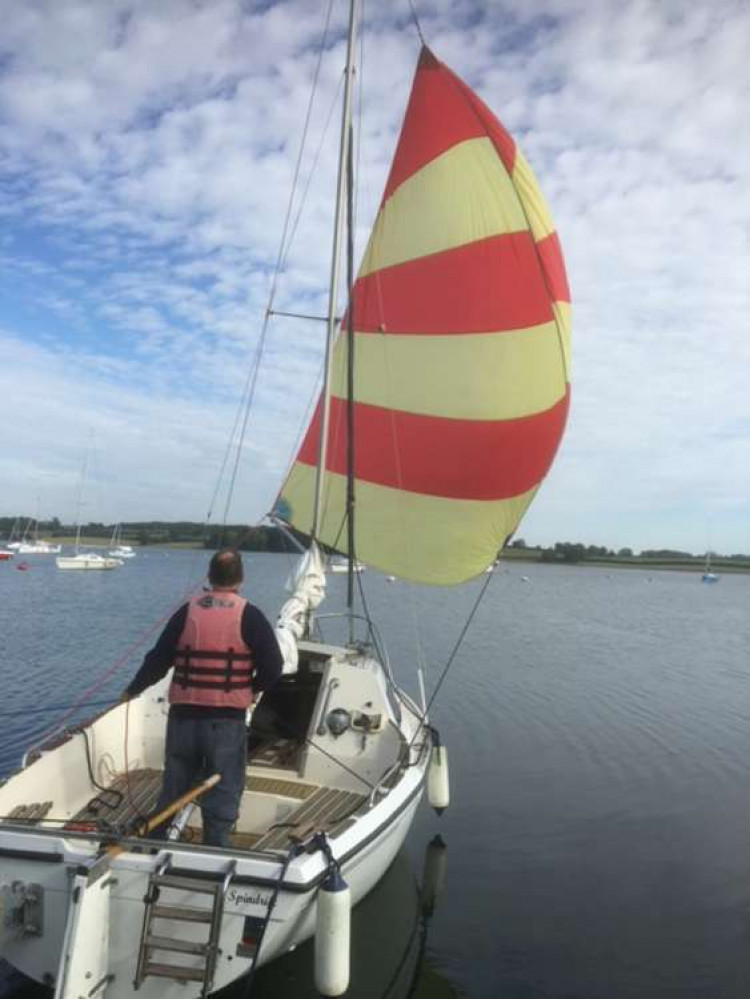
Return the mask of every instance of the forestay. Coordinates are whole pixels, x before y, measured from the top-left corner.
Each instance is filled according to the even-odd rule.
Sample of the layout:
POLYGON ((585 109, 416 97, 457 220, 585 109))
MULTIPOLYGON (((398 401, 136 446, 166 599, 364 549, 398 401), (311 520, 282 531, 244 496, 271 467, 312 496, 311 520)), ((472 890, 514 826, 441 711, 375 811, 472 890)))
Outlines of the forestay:
MULTIPOLYGON (((518 146, 481 100, 425 47, 421 54, 389 179, 353 292, 355 412, 356 556, 386 573, 425 583, 456 584, 484 571, 517 526, 549 468, 563 432, 569 406, 569 292, 557 235, 536 181, 518 146)), ((346 466, 346 337, 339 335, 335 344, 323 514, 318 540, 340 549, 344 535, 346 466)), ((321 412, 320 402, 277 503, 276 515, 305 533, 310 533, 321 412)))

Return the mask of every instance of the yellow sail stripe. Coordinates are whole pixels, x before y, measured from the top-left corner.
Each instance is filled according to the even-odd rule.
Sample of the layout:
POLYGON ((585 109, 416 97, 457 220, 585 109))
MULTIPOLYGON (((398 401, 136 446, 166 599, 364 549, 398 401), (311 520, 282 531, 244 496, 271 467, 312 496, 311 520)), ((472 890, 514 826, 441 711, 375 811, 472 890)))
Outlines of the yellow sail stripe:
POLYGON ((453 147, 429 163, 403 183, 385 203, 377 218, 359 275, 364 276, 374 271, 496 235, 528 230, 526 217, 513 184, 490 140, 486 137, 468 140, 453 147))
MULTIPOLYGON (((534 239, 537 242, 551 234, 555 228, 545 200, 542 194, 532 170, 520 149, 516 146, 516 155, 512 177, 514 186, 522 205, 534 239)), ((524 222, 524 229, 528 227, 524 222)))
MULTIPOLYGON (((358 480, 356 488, 356 556, 373 567, 407 580, 440 585, 455 585, 481 573, 495 558, 499 545, 516 527, 538 488, 509 499, 494 501, 454 500, 404 492, 358 480)), ((341 526, 344 521, 346 480, 343 475, 329 474, 326 481, 321 541, 341 548, 341 526)), ((314 486, 315 469, 299 463, 293 467, 283 491, 283 498, 291 507, 293 525, 307 532, 310 524, 295 520, 294 510, 309 512, 314 486)))
MULTIPOLYGON (((549 409, 565 395, 567 365, 562 356, 557 324, 552 321, 531 328, 498 333, 450 335, 390 335, 375 333, 355 334, 355 401, 396 410, 457 419, 500 420, 519 418, 549 409)), ((347 344, 343 337, 336 342, 332 365, 332 394, 342 398, 346 396, 347 344)))

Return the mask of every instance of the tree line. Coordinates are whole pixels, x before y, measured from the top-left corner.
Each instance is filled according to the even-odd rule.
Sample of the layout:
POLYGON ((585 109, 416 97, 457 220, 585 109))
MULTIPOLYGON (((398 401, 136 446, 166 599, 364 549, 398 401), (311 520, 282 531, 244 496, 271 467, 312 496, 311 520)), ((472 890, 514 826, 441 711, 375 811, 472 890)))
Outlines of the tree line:
MULTIPOLYGON (((560 542, 548 547, 529 546, 522 538, 510 542, 509 548, 536 552, 540 561, 550 562, 578 563, 588 561, 616 560, 621 561, 656 561, 665 563, 692 561, 702 557, 686 551, 667 549, 646 549, 638 553, 629 547, 623 547, 616 550, 604 546, 588 545, 570 542, 560 542)), ((750 561, 750 555, 737 553, 727 556, 716 556, 723 561, 750 561)))
MULTIPOLYGON (((188 521, 176 522, 147 521, 114 523, 90 522, 82 526, 83 537, 112 537, 116 526, 118 530, 118 540, 123 543, 143 546, 152 545, 187 544, 212 550, 222 547, 231 547, 246 551, 289 552, 293 547, 289 539, 279 529, 269 525, 250 526, 238 524, 222 526, 214 526, 188 521)), ((0 537, 9 541, 12 532, 17 539, 26 531, 33 536, 35 530, 47 539, 62 541, 75 538, 76 526, 63 524, 56 516, 46 521, 39 521, 35 528, 33 518, 23 517, 0 517, 0 537)))

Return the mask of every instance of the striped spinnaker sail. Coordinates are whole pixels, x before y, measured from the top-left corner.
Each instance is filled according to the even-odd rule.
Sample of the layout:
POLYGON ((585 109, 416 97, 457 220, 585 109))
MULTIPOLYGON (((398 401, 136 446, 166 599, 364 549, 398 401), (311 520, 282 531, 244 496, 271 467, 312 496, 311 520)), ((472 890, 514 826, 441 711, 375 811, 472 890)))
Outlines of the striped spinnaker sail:
MULTIPOLYGON (((551 464, 563 432, 569 404, 569 292, 558 238, 542 195, 522 152, 488 108, 460 79, 423 48, 388 182, 352 295, 355 336, 355 401, 356 557, 392 575, 433 584, 457 584, 483 571, 517 526, 551 464)), ((347 339, 340 334, 334 348, 326 484, 320 540, 341 550, 345 544, 347 339)), ((320 403, 278 499, 279 516, 303 532, 310 532, 320 421, 320 403)))

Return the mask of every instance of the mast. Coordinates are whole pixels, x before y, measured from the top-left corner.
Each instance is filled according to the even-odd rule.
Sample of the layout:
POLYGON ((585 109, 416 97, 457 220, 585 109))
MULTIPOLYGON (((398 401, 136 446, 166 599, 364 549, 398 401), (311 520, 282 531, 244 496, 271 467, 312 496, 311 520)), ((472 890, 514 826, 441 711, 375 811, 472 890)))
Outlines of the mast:
POLYGON ((347 164, 352 116, 352 100, 354 76, 354 42, 359 15, 360 0, 350 0, 345 76, 336 200, 330 277, 326 344, 321 406, 320 432, 311 536, 316 541, 322 516, 323 489, 326 459, 330 406, 330 379, 333 341, 335 336, 341 248, 344 223, 347 180, 347 164))
POLYGON ((86 476, 89 453, 87 446, 84 456, 76 504, 76 527, 75 550, 75 555, 79 554, 80 548, 81 520, 81 515, 84 485, 86 476))
POLYGON ((348 136, 347 173, 347 253, 346 257, 348 302, 346 335, 347 339, 347 364, 346 431, 347 435, 346 480, 347 559, 347 607, 349 614, 349 635, 350 645, 354 640, 354 611, 355 515, 354 475, 355 467, 354 404, 354 351, 355 347, 354 324, 354 310, 352 290, 354 283, 354 175, 353 152, 353 131, 350 126, 348 136))

